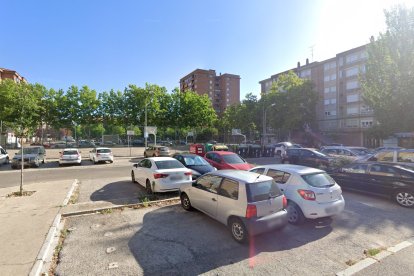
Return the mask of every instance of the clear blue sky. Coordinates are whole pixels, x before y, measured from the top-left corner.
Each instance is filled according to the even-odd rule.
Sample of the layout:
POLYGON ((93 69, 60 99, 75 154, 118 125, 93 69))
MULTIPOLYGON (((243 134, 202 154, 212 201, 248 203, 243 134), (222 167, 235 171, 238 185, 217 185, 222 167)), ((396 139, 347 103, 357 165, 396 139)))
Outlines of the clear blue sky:
MULTIPOLYGON (((383 9, 399 1, 349 1, 298 0, 284 1, 272 0, 186 1, 151 0, 145 1, 133 0, 129 1, 83 0, 15 1, 0 0, 0 16, 2 23, 2 31, 0 37, 0 67, 14 69, 31 82, 38 82, 49 88, 62 88, 66 90, 72 84, 80 86, 85 85, 100 92, 112 89, 121 90, 129 84, 144 86, 146 82, 165 86, 169 91, 178 86, 179 79, 196 68, 214 69, 218 72, 241 75, 241 99, 249 92, 259 95, 260 89, 258 82, 274 74, 296 66, 297 61, 304 62, 308 56, 312 60, 310 47, 314 46, 314 60, 322 60, 332 57, 337 53, 367 43, 370 36, 384 30, 383 9)), ((412 0, 404 0, 407 6, 412 5, 412 0)))

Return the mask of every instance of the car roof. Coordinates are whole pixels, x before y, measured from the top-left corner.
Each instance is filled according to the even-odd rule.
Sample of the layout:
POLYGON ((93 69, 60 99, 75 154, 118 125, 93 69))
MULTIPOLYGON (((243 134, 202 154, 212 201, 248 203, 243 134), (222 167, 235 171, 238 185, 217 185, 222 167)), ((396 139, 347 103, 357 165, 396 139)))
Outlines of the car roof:
POLYGON ((180 155, 184 157, 191 157, 200 156, 195 154, 189 153, 175 153, 177 154, 173 154, 175 155, 173 156, 180 155))
POLYGON ((210 175, 215 175, 223 177, 225 177, 237 180, 243 182, 247 183, 251 183, 269 180, 272 180, 272 178, 268 176, 263 175, 248 171, 240 170, 217 170, 219 171, 214 171, 207 174, 210 175))
POLYGON ((210 153, 215 153, 219 155, 225 155, 236 154, 236 153, 229 151, 210 151, 205 154, 210 153))
POLYGON ((76 148, 64 148, 63 151, 74 151, 74 150, 78 151, 78 149, 76 148))
POLYGON ((293 174, 294 173, 302 175, 316 173, 325 172, 321 170, 314 168, 304 166, 289 164, 272 164, 268 165, 264 165, 258 166, 252 169, 259 168, 266 168, 280 170, 293 174))
POLYGON ((106 147, 97 147, 96 150, 107 149, 112 150, 110 148, 106 147))

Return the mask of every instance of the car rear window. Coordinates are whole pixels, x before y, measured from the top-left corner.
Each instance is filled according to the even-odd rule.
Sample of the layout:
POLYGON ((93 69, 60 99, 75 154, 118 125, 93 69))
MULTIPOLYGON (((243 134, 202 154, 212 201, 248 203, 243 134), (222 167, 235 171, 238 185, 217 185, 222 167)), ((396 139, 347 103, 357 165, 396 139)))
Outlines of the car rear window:
POLYGON ((335 182, 332 177, 331 177, 326 173, 316 173, 312 174, 302 175, 302 177, 306 182, 308 184, 311 186, 320 188, 325 187, 329 187, 335 185, 335 182))
POLYGON ((99 153, 109 153, 112 151, 109 149, 100 149, 96 151, 99 153))
POLYGON ((282 195, 282 193, 275 182, 273 180, 269 180, 267 181, 251 183, 246 184, 247 198, 249 203, 250 202, 256 202, 266 200, 270 198, 271 197, 276 197, 282 195))
POLYGON ((185 168, 184 165, 177 160, 164 160, 162 161, 155 161, 156 167, 159 169, 168 169, 181 168, 185 168))
POLYGON ((159 150, 162 151, 168 151, 169 150, 168 147, 159 147, 159 150))
POLYGON ((226 163, 231 164, 242 164, 246 162, 241 158, 241 157, 236 154, 225 154, 227 155, 222 155, 222 157, 226 163))
POLYGON ((75 150, 71 150, 69 151, 65 151, 64 150, 63 155, 75 155, 79 153, 75 150))

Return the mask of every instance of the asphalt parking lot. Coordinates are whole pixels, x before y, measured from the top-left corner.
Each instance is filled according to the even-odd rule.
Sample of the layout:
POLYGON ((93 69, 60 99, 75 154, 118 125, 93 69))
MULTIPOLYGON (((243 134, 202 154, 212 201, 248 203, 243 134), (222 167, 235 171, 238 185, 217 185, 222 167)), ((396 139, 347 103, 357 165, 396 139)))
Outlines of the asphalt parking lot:
MULTIPOLYGON (((401 207, 385 199, 365 196, 360 194, 345 192, 346 206, 345 211, 336 217, 310 221, 301 226, 287 226, 284 230, 268 233, 254 238, 249 246, 240 245, 233 240, 226 227, 199 212, 186 212, 178 205, 131 210, 115 211, 104 214, 81 216, 67 218, 66 227, 73 230, 67 235, 56 271, 57 275, 83 275, 87 274, 112 275, 157 275, 162 274, 187 275, 204 274, 211 275, 256 274, 272 274, 331 275, 348 267, 347 263, 364 258, 364 250, 391 246, 414 235, 413 210, 401 207)), ((126 179, 124 185, 129 185, 126 179)))

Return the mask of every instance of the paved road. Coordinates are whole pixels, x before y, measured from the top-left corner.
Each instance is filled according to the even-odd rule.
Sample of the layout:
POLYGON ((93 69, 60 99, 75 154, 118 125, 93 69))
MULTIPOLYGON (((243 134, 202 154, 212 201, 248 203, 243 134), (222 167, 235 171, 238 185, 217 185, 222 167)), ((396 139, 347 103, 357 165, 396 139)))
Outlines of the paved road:
POLYGON ((73 231, 68 235, 61 253, 61 258, 56 271, 58 275, 158 275, 162 274, 175 275, 196 275, 204 273, 208 275, 332 275, 348 267, 346 263, 364 258, 364 250, 392 246, 414 235, 414 221, 409 219, 412 215, 412 210, 401 207, 387 200, 369 197, 358 194, 345 192, 346 208, 344 212, 336 217, 311 221, 301 226, 289 226, 281 231, 273 232, 256 237, 249 246, 240 245, 234 241, 226 227, 199 212, 186 212, 178 205, 164 207, 135 210, 117 211, 107 214, 72 217, 67 220, 67 227, 73 227, 73 231))

